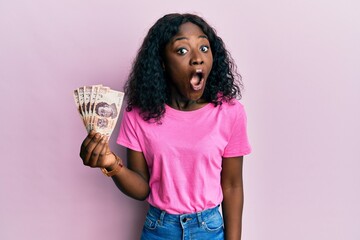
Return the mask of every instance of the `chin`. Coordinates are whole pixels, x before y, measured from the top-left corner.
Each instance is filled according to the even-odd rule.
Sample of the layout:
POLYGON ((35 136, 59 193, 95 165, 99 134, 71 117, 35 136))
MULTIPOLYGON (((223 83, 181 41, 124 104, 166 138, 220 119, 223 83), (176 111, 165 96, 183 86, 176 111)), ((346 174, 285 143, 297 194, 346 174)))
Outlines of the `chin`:
POLYGON ((197 101, 201 99, 202 99, 203 93, 203 91, 199 92, 198 92, 194 94, 192 94, 189 96, 189 100, 193 101, 197 101))

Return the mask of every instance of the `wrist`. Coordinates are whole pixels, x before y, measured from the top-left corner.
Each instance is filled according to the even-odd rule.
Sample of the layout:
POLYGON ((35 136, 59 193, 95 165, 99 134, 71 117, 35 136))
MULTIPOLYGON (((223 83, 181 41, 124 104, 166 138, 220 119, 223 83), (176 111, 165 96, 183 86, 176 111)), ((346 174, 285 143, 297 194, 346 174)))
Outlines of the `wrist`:
POLYGON ((104 168, 108 171, 112 171, 116 168, 120 161, 118 160, 120 160, 112 151, 111 153, 112 161, 110 162, 114 162, 112 164, 104 168))
POLYGON ((118 173, 121 169, 123 166, 121 159, 115 154, 112 151, 112 155, 113 155, 115 159, 115 163, 113 163, 110 167, 102 168, 101 169, 101 170, 105 176, 111 177, 118 173))

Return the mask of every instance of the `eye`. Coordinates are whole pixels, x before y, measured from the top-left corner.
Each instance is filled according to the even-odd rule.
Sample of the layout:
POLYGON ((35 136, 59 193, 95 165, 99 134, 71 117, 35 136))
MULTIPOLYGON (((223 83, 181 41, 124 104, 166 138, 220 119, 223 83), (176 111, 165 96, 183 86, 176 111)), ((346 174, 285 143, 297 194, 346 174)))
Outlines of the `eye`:
POLYGON ((187 49, 183 48, 179 48, 177 51, 177 52, 179 55, 183 55, 187 53, 189 51, 187 49))
POLYGON ((209 49, 209 47, 207 46, 201 46, 200 49, 202 52, 207 52, 209 49))

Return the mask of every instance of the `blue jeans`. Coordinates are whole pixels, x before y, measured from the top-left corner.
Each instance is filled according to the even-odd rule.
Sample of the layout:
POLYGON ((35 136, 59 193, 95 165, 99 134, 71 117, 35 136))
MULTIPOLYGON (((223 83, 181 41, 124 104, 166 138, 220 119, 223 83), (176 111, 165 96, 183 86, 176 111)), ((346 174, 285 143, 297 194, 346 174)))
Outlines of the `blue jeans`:
POLYGON ((206 239, 215 240, 223 240, 224 238, 223 220, 218 207, 191 214, 169 214, 157 208, 151 206, 147 214, 142 233, 141 240, 208 240, 206 239))

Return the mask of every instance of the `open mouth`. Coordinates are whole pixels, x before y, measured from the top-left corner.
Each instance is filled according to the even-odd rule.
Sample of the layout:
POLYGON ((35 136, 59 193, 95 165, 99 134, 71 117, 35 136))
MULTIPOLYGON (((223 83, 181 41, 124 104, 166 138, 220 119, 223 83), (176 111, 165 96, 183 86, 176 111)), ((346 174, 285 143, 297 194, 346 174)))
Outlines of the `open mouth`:
POLYGON ((193 90, 197 91, 203 88, 204 84, 204 75, 201 69, 197 69, 195 73, 193 74, 191 79, 190 81, 191 87, 192 85, 193 90))

